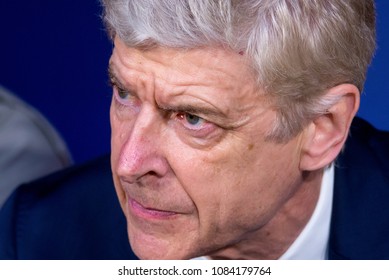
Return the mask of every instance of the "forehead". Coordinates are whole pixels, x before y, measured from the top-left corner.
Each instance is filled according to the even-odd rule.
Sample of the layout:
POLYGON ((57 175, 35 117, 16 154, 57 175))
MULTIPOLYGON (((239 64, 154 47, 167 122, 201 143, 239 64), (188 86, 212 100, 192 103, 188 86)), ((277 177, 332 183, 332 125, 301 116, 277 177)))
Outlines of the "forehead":
POLYGON ((254 78, 253 73, 247 65, 245 58, 237 53, 221 48, 210 48, 212 47, 193 49, 179 49, 160 47, 155 47, 151 49, 140 49, 127 47, 121 40, 116 38, 115 41, 115 48, 111 60, 111 65, 115 71, 122 70, 117 68, 125 68, 127 71, 142 72, 155 75, 155 78, 162 78, 172 83, 180 82, 188 83, 187 79, 193 82, 207 83, 209 81, 213 82, 218 81, 232 86, 241 80, 247 82, 250 78, 254 78))
POLYGON ((115 39, 115 46, 110 63, 110 70, 124 87, 136 92, 138 96, 147 98, 165 108, 184 105, 207 107, 212 108, 226 116, 230 117, 228 122, 240 122, 252 112, 256 109, 264 109, 269 107, 269 103, 257 86, 253 70, 248 65, 244 56, 222 48, 202 48, 186 50, 158 47, 146 50, 127 47, 121 40, 115 39))

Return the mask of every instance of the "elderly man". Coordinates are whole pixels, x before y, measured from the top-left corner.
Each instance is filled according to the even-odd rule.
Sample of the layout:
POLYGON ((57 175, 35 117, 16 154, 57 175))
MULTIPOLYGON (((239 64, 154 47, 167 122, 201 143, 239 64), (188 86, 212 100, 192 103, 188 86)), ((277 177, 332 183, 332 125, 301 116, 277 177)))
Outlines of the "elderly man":
POLYGON ((389 258, 388 181, 389 133, 379 132, 358 118, 351 124, 358 109, 366 72, 375 48, 375 14, 373 0, 329 0, 163 1, 103 0, 104 20, 115 46, 109 64, 109 75, 113 88, 111 111, 112 141, 111 165, 114 185, 125 220, 112 196, 107 162, 102 160, 35 183, 40 189, 26 186, 14 194, 0 221, 5 230, 1 237, 0 249, 4 258, 131 258, 133 253, 141 259, 186 259, 199 258, 222 259, 366 259, 389 258), (46 217, 35 229, 32 222, 40 217, 46 217), (127 247, 124 234, 126 226, 131 249, 127 247), (41 248, 45 239, 49 239, 51 248, 41 248), (21 218, 25 219, 22 231, 19 224, 21 218), (353 135, 347 140, 351 125, 353 135), (18 230, 18 239, 11 237, 18 230))

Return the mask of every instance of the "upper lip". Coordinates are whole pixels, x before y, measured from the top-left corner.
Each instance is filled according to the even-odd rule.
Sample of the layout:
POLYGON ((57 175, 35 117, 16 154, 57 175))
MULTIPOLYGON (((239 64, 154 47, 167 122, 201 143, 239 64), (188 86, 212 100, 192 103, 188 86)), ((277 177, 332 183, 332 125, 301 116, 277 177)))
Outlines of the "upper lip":
POLYGON ((149 210, 163 212, 175 213, 177 212, 173 211, 162 209, 146 206, 134 199, 131 199, 138 204, 143 208, 149 210))
POLYGON ((162 207, 155 206, 157 207, 155 207, 143 202, 143 201, 137 199, 130 196, 128 196, 128 198, 129 200, 134 202, 143 208, 147 210, 154 211, 162 212, 167 213, 175 213, 180 214, 180 212, 168 208, 162 207))
POLYGON ((168 199, 159 198, 158 200, 152 199, 151 200, 150 196, 138 191, 133 191, 136 189, 130 187, 126 181, 123 182, 122 180, 122 188, 126 196, 128 201, 133 201, 146 210, 163 212, 181 214, 187 214, 191 213, 191 209, 189 207, 186 211, 186 207, 182 208, 177 203, 173 201, 166 195, 161 195, 157 197, 167 197, 168 199), (164 203, 154 203, 160 201, 164 203))

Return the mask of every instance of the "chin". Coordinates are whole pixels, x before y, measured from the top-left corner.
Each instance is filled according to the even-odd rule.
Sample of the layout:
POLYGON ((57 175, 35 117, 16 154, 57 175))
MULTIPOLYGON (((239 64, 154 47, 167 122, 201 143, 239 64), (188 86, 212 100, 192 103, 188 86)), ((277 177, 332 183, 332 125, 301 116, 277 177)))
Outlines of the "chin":
POLYGON ((133 251, 138 258, 142 260, 184 260, 189 259, 183 253, 184 250, 180 249, 178 253, 177 251, 171 249, 164 246, 159 246, 159 244, 143 244, 139 243, 133 244, 131 241, 130 243, 133 251))
POLYGON ((131 247, 136 256, 140 259, 145 260, 173 260, 188 259, 188 252, 185 248, 186 246, 180 242, 174 239, 174 235, 170 237, 174 240, 167 240, 163 238, 159 238, 155 236, 146 234, 141 232, 136 232, 129 230, 128 234, 131 247))

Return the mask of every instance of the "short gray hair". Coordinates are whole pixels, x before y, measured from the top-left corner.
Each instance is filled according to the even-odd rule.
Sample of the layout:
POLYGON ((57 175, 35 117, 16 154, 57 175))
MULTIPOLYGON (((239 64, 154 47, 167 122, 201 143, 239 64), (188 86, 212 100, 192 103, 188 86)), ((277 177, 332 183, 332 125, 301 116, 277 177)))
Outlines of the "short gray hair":
POLYGON ((316 116, 325 112, 336 100, 324 99, 324 93, 330 88, 343 83, 350 83, 355 85, 362 91, 367 70, 375 50, 375 11, 374 0, 157 0, 101 0, 104 8, 104 21, 111 37, 116 35, 130 47, 152 47, 156 45, 174 48, 195 48, 207 46, 223 46, 238 52, 243 51, 257 74, 257 81, 260 88, 273 98, 278 118, 270 137, 279 141, 285 141, 300 132, 308 122, 316 116))

